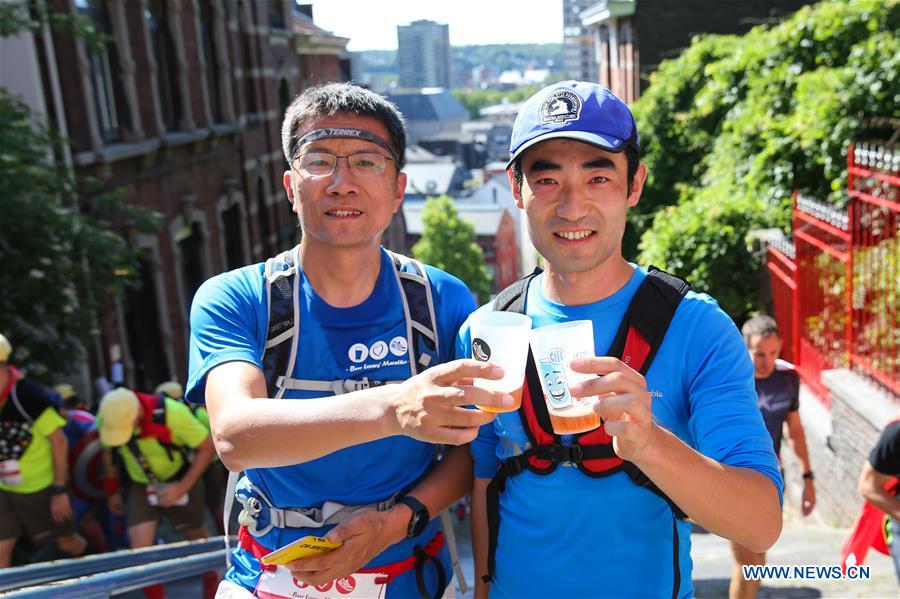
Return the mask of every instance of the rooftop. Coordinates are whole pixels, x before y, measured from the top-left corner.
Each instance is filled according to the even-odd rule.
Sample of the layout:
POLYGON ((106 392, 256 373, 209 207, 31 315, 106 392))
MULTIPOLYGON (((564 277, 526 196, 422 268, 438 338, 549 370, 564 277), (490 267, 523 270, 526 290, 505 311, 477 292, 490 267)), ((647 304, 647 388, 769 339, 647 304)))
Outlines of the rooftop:
POLYGON ((450 120, 468 117, 468 112, 454 95, 448 91, 438 88, 432 88, 421 92, 403 92, 388 94, 388 100, 396 104, 400 111, 407 120, 418 121, 441 120, 450 120))

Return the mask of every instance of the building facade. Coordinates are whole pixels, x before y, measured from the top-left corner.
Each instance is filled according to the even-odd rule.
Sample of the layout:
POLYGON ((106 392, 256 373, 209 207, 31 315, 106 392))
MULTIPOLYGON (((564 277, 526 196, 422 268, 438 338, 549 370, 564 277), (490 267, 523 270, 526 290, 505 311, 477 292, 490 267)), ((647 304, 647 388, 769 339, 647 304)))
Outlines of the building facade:
POLYGON ((591 42, 595 59, 595 69, 586 79, 604 84, 627 103, 636 100, 649 83, 649 76, 664 59, 676 56, 680 51, 689 46, 692 37, 700 33, 743 34, 754 26, 770 19, 784 18, 806 4, 811 4, 812 0, 692 0, 688 2, 672 2, 665 0, 589 0, 579 13, 581 24, 591 42))
POLYGON ((451 52, 448 25, 426 20, 419 20, 405 26, 398 26, 398 52, 399 84, 401 88, 450 87, 451 61, 451 52))
POLYGON ((119 192, 126 203, 143 206, 162 214, 164 225, 153 234, 140 233, 119 222, 119 231, 140 253, 141 288, 130 292, 99 316, 100 334, 88 352, 90 377, 108 376, 115 361, 123 365, 125 384, 149 390, 161 381, 186 379, 190 305, 196 288, 212 275, 259 261, 299 242, 298 221, 285 197, 281 179, 287 165, 281 149, 281 123, 286 106, 303 88, 321 82, 345 79, 349 66, 343 59, 346 40, 311 26, 311 14, 284 0, 50 0, 51 8, 61 13, 77 13, 92 20, 99 32, 110 37, 104 52, 92 51, 83 40, 66 31, 44 28, 19 45, 35 57, 32 76, 49 123, 70 139, 70 161, 78 174, 95 177, 119 192))
POLYGON ((563 0, 563 70, 567 78, 585 81, 595 81, 597 71, 596 54, 594 50, 594 40, 592 31, 582 23, 581 14, 587 9, 596 4, 596 0, 563 0))

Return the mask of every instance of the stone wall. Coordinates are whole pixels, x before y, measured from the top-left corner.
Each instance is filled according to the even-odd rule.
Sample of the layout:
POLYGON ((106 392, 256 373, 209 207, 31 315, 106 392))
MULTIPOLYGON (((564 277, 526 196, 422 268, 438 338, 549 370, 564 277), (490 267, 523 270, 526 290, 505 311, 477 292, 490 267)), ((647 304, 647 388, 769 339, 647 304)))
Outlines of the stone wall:
MULTIPOLYGON (((817 505, 812 518, 827 525, 847 527, 851 526, 858 513, 862 500, 857 491, 857 481, 862 465, 884 426, 890 421, 900 416, 900 400, 847 368, 823 372, 822 379, 831 391, 830 411, 805 388, 801 393, 801 414, 815 478, 817 505)), ((799 512, 800 496, 803 487, 801 466, 786 440, 781 455, 786 479, 786 508, 799 512)))

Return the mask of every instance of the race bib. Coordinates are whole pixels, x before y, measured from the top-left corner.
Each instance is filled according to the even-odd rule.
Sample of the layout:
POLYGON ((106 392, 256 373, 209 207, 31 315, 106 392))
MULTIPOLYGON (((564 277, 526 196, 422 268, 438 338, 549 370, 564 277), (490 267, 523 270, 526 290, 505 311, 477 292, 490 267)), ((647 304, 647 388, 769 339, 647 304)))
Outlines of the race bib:
POLYGON ((0 461, 0 483, 6 486, 14 487, 22 484, 23 480, 20 470, 19 461, 16 459, 9 459, 0 461))
POLYGON ((295 579, 287 568, 280 566, 275 569, 263 571, 254 594, 261 599, 382 599, 385 595, 386 584, 376 583, 376 579, 383 578, 383 574, 373 573, 355 573, 349 576, 318 586, 314 586, 295 579))

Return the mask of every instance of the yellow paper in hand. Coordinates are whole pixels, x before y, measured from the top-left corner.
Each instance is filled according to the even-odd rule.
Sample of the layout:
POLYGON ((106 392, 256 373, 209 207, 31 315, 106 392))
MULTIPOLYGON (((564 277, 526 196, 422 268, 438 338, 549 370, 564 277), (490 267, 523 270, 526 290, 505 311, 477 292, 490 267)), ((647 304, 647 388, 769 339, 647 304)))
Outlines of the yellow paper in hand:
POLYGON ((307 558, 327 553, 341 546, 341 542, 333 542, 321 537, 311 536, 307 536, 297 540, 262 557, 261 560, 264 564, 271 565, 285 565, 296 560, 307 558))

